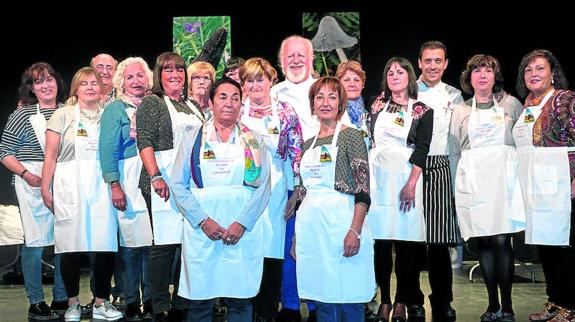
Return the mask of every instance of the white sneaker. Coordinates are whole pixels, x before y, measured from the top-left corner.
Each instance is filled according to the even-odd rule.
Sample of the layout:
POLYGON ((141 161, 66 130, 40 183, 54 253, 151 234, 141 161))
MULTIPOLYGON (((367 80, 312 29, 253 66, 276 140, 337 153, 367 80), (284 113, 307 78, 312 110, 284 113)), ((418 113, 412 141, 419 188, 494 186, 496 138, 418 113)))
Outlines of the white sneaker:
POLYGON ((104 303, 97 307, 95 303, 92 311, 92 319, 102 320, 107 321, 115 321, 121 319, 124 315, 113 306, 109 301, 105 301, 104 303))
POLYGON ((80 303, 76 303, 68 307, 68 308, 64 315, 65 321, 80 321, 81 317, 80 303))

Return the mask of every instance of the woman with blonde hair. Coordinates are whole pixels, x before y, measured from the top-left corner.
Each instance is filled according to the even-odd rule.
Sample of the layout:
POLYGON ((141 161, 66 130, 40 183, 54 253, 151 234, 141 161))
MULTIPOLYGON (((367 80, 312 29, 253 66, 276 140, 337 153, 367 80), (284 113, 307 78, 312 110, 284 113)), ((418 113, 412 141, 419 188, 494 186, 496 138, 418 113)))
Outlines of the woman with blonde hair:
POLYGON ((118 244, 117 240, 118 228, 116 212, 112 205, 109 190, 103 179, 100 164, 98 160, 101 111, 100 103, 102 83, 97 71, 89 66, 76 71, 71 84, 70 97, 65 106, 55 111, 47 124, 46 139, 46 156, 42 171, 41 192, 45 204, 55 214, 55 254, 61 254, 62 275, 68 296, 69 307, 65 314, 65 321, 80 321, 81 314, 78 296, 81 264, 86 253, 93 253, 94 257, 93 273, 95 282, 94 289, 95 301, 91 318, 112 321, 122 318, 122 314, 108 301, 110 293, 110 281, 114 270, 115 256, 118 244))
POLYGON ((120 244, 119 255, 117 259, 121 261, 122 270, 116 273, 123 281, 123 293, 126 305, 126 319, 141 318, 140 303, 140 282, 142 284, 144 308, 145 314, 152 314, 150 297, 149 274, 143 275, 147 271, 149 250, 153 240, 150 220, 148 215, 145 201, 138 186, 139 173, 142 167, 142 162, 137 152, 136 141, 136 114, 143 98, 151 87, 152 73, 145 61, 139 57, 130 57, 119 63, 112 81, 118 98, 107 106, 102 115, 100 135, 99 139, 100 149, 100 164, 102 169, 104 180, 109 186, 113 205, 118 211, 118 218, 120 233, 120 244))
POLYGON ((201 61, 197 61, 188 66, 187 73, 189 78, 188 83, 188 96, 193 103, 203 112, 207 119, 211 119, 211 112, 208 105, 209 97, 208 91, 212 83, 214 82, 216 75, 214 67, 209 63, 201 61))

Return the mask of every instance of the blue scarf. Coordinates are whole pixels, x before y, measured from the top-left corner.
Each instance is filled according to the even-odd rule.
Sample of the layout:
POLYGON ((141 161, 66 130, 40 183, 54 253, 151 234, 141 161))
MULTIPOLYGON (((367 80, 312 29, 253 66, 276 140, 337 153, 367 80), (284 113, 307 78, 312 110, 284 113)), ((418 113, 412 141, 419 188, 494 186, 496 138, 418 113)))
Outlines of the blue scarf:
POLYGON ((361 128, 364 118, 365 109, 363 97, 359 96, 355 99, 349 99, 348 102, 348 109, 347 109, 349 117, 351 121, 357 128, 361 128))

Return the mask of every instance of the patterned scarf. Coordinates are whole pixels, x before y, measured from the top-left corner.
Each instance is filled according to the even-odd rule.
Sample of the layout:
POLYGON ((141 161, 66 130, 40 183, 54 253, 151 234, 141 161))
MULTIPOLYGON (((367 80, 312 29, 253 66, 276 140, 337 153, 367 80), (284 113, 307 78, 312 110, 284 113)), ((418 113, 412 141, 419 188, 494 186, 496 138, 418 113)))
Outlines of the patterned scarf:
MULTIPOLYGON (((128 93, 124 91, 122 94, 122 101, 130 105, 136 109, 140 106, 143 99, 143 95, 142 97, 135 96, 128 93)), ((136 112, 133 112, 130 118, 130 138, 136 139, 136 112)))
MULTIPOLYGON (((247 127, 242 124, 239 124, 239 139, 244 151, 244 159, 245 163, 244 174, 244 185, 257 188, 260 184, 261 178, 261 157, 260 146, 257 139, 256 139, 251 131, 247 127)), ((205 142, 207 134, 207 129, 214 126, 211 120, 202 127, 202 135, 201 146, 205 146, 205 142)), ((217 133, 213 130, 212 137, 208 139, 211 141, 218 141, 217 133)))
MULTIPOLYGON (((540 115, 537 119, 533 127, 533 143, 538 146, 543 140, 543 135, 544 131, 546 131, 549 124, 549 109, 552 104, 548 104, 554 100, 552 96, 549 101, 543 107, 540 115)), ((553 90, 552 86, 543 93, 543 94, 537 97, 534 97, 533 93, 529 93, 525 101, 524 108, 530 106, 536 106, 540 104, 549 91, 553 90)))
POLYGON ((252 105, 250 104, 249 116, 255 118, 259 118, 259 119, 263 118, 267 116, 271 116, 273 114, 272 109, 272 105, 266 106, 261 107, 252 105))
POLYGON ((357 128, 361 128, 363 124, 364 119, 364 115, 366 112, 363 98, 359 95, 357 98, 348 100, 348 109, 347 109, 349 117, 351 121, 357 128))

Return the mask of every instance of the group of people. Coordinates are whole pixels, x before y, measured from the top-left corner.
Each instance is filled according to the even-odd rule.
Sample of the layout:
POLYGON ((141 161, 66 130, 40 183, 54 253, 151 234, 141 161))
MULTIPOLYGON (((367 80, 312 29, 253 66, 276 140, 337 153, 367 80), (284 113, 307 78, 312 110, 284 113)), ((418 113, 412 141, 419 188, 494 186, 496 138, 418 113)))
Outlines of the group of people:
POLYGON ((277 70, 265 58, 235 59, 218 80, 213 66, 203 61, 187 65, 180 55, 169 51, 158 56, 152 71, 141 57, 130 57, 118 63, 111 55, 100 54, 73 76, 68 99, 63 103, 63 81, 48 63, 35 63, 24 71, 20 92, 21 106, 11 114, 1 139, 0 160, 13 174, 25 236, 22 261, 30 318, 50 320, 63 313, 66 321, 79 321, 83 312, 78 296, 81 263, 88 253, 91 259, 92 318, 110 321, 140 321, 147 316, 156 321, 212 321, 215 306, 225 305, 228 321, 301 321, 300 300, 307 300, 310 321, 365 321, 365 304, 373 299, 379 286, 381 301, 374 320, 380 322, 425 321, 424 298, 420 285, 421 259, 427 259, 433 321, 456 321, 449 248, 475 238, 489 301, 480 321, 516 321, 511 293, 514 270, 513 234, 524 230, 527 243, 538 245, 549 297, 543 309, 529 316, 530 321, 575 321, 575 278, 569 270, 575 264, 573 202, 575 185, 575 93, 567 89, 567 80, 557 59, 547 50, 533 50, 521 60, 516 91, 525 98, 524 104, 503 90, 502 68, 495 57, 479 54, 470 58, 461 74, 460 86, 471 98, 465 102, 459 90, 441 81, 448 64, 447 49, 440 41, 428 41, 421 46, 418 61, 420 78, 407 58, 392 57, 384 67, 381 92, 366 105, 363 97, 366 74, 358 61, 341 62, 334 77, 313 78, 313 46, 308 39, 292 35, 281 43, 278 57, 285 80, 279 83, 277 70), (41 283, 41 258, 44 247, 55 245, 55 282, 52 306, 45 304, 41 283), (124 314, 109 302, 112 275, 126 303, 124 314), (392 302, 390 285, 394 248, 397 288, 392 302))

